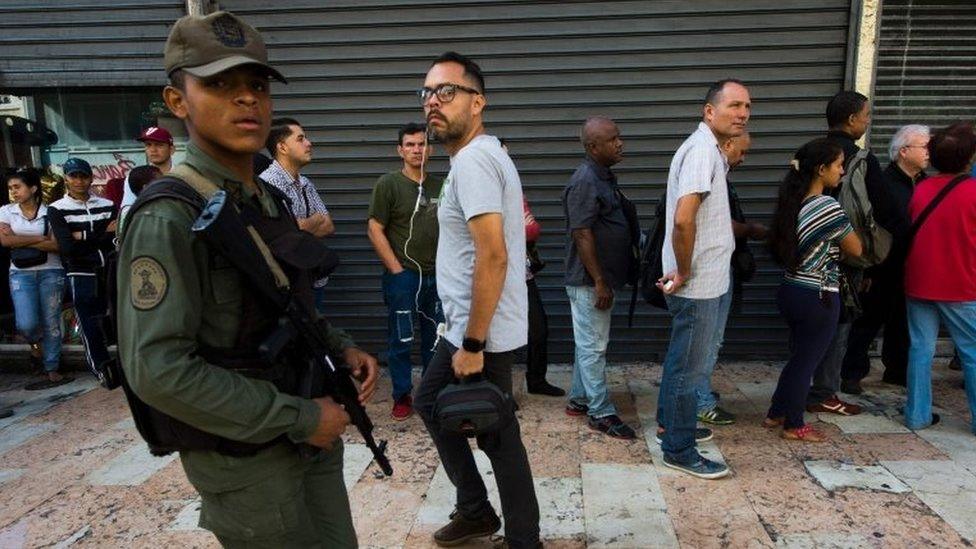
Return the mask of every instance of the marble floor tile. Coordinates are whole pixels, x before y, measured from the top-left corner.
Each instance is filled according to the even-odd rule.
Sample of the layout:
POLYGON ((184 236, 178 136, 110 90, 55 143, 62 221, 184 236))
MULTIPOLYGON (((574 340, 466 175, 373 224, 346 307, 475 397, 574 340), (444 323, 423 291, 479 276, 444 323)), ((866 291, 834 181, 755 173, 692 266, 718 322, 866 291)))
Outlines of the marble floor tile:
POLYGON ((582 468, 583 502, 588 547, 679 547, 671 520, 667 513, 665 500, 654 468, 649 465, 584 464, 582 468))
POLYGON ((47 422, 43 423, 20 422, 8 426, 0 431, 0 455, 37 437, 58 428, 58 424, 47 422))
POLYGON ((881 466, 852 465, 833 461, 805 461, 804 465, 809 473, 825 490, 832 491, 847 488, 901 493, 910 492, 910 488, 892 475, 888 470, 881 466))
POLYGON ((127 450, 87 476, 85 481, 92 485, 124 485, 133 486, 141 484, 147 480, 154 474, 164 468, 178 456, 174 453, 161 457, 152 456, 143 440, 138 440, 130 446, 127 450))
POLYGON ((880 416, 864 413, 853 416, 841 416, 836 414, 820 413, 818 415, 820 421, 838 426, 844 434, 885 433, 909 433, 910 431, 903 425, 894 421, 888 417, 880 416))
POLYGON ((976 541, 976 477, 961 466, 952 462, 940 461, 885 461, 881 463, 897 477, 907 484, 921 500, 965 538, 970 541, 976 541))

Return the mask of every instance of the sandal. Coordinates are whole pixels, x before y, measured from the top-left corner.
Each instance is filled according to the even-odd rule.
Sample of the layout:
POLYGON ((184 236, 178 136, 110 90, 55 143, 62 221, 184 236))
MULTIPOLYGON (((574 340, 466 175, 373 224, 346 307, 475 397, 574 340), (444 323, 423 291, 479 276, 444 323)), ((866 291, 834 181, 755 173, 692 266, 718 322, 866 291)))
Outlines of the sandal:
POLYGON ((762 420, 762 426, 765 428, 772 428, 782 426, 785 422, 785 417, 781 417, 775 418, 767 417, 762 420))
POLYGON ((825 435, 812 427, 813 426, 807 424, 795 429, 783 429, 781 437, 788 440, 794 440, 806 442, 824 442, 829 439, 825 435))

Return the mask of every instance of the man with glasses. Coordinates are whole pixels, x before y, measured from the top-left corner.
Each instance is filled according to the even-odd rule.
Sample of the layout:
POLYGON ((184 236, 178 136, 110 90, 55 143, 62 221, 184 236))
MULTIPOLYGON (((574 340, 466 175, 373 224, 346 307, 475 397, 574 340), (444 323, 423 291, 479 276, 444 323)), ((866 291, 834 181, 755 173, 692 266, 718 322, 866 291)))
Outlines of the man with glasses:
MULTIPOLYGON (((521 184, 517 170, 496 137, 484 134, 483 113, 487 104, 480 66, 459 54, 449 51, 433 62, 420 93, 430 132, 450 153, 451 169, 442 189, 438 213, 440 231, 436 260, 438 293, 442 301, 447 327, 416 393, 416 408, 431 435, 448 476, 457 489, 457 503, 449 523, 433 534, 435 544, 453 547, 473 538, 491 535, 502 526, 489 501, 485 485, 478 471, 467 438, 442 432, 433 412, 438 392, 457 379, 481 373, 510 397, 512 389, 511 372, 515 350, 527 344, 527 291, 525 283, 525 241, 521 184)), ((478 438, 478 445, 489 456, 498 486, 505 523, 505 542, 512 548, 539 547, 539 511, 530 468, 516 417, 499 430, 478 438)))
POLYGON ((392 419, 399 421, 406 420, 413 414, 411 350, 416 316, 420 327, 422 367, 425 371, 433 354, 437 327, 443 320, 435 279, 435 260, 438 238, 437 205, 443 180, 426 174, 423 166, 432 149, 427 144, 425 124, 408 123, 399 130, 397 152, 403 161, 401 168, 381 176, 374 187, 368 214, 368 236, 385 269, 382 278, 383 297, 388 309, 388 349, 387 362, 391 376, 393 396, 392 419))

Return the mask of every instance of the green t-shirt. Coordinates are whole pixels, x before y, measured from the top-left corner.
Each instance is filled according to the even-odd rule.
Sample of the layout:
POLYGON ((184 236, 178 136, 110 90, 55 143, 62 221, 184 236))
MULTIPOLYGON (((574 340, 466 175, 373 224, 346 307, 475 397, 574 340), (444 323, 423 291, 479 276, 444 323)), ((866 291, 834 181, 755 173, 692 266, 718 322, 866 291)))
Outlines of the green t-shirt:
POLYGON ((438 227, 437 210, 443 179, 427 176, 423 183, 423 195, 420 200, 420 207, 413 219, 413 231, 411 237, 410 222, 417 202, 418 184, 404 175, 399 170, 382 176, 378 180, 374 188, 367 217, 375 219, 385 227, 384 232, 396 256, 404 268, 416 271, 418 263, 423 273, 434 271, 439 231, 438 227), (408 252, 412 262, 404 252, 409 237, 408 252))

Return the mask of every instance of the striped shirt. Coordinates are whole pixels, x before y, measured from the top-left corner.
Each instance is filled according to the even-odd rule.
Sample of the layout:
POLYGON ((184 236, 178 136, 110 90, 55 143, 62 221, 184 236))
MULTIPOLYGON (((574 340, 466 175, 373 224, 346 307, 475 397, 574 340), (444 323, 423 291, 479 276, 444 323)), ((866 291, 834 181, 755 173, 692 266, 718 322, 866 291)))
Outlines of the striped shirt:
POLYGON ((797 253, 800 260, 795 271, 787 271, 784 276, 787 282, 802 287, 820 291, 839 292, 839 277, 840 241, 853 230, 848 218, 835 198, 823 195, 818 195, 804 199, 798 217, 797 232, 799 241, 797 253))
POLYGON ((67 195, 49 205, 48 216, 52 230, 58 243, 62 261, 68 275, 94 275, 98 269, 105 266, 107 255, 113 250, 115 233, 107 231, 108 225, 117 218, 114 205, 110 200, 92 195, 85 201, 77 200, 67 195), (81 239, 76 239, 71 235, 75 232, 81 233, 81 239))
POLYGON ((662 255, 663 270, 665 274, 677 269, 677 261, 673 247, 673 234, 675 214, 679 198, 691 194, 700 194, 702 201, 696 216, 696 232, 692 258, 690 278, 674 295, 690 299, 710 299, 724 295, 730 288, 730 263, 735 244, 733 235, 726 177, 728 166, 714 133, 705 123, 701 122, 695 132, 689 136, 676 152, 671 162, 668 176, 666 212, 666 232, 662 255))

